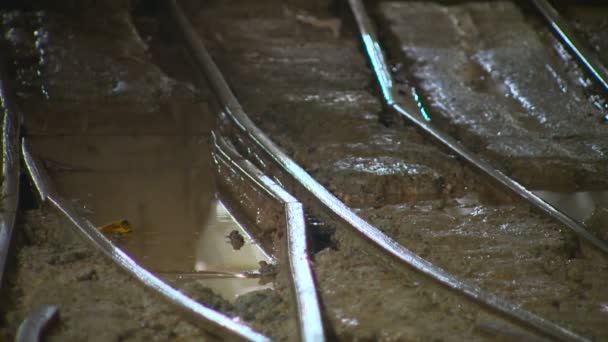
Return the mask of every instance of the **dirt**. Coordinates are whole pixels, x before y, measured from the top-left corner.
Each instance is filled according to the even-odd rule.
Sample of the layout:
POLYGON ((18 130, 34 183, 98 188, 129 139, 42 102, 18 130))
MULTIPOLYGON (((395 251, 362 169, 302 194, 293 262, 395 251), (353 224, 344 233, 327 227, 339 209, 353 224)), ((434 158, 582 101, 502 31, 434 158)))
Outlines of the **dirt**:
POLYGON ((173 309, 121 271, 104 256, 95 250, 77 234, 73 226, 48 210, 21 211, 20 222, 16 228, 17 242, 13 246, 18 250, 16 258, 17 265, 5 284, 10 290, 2 306, 2 340, 12 340, 18 326, 31 310, 42 304, 53 304, 58 306, 60 320, 48 330, 47 341, 60 341, 93 340, 97 341, 120 340, 140 341, 145 340, 209 340, 204 332, 184 321, 173 309))
MULTIPOLYGON (((13 245, 18 252, 5 286, 9 289, 3 301, 0 334, 1 340, 13 340, 18 326, 31 310, 42 304, 53 304, 59 306, 59 319, 45 335, 48 341, 79 341, 83 340, 102 341, 116 340, 133 341, 185 341, 218 340, 218 336, 213 336, 191 324, 156 295, 131 278, 83 239, 71 224, 48 209, 22 211, 21 221, 17 227, 16 241, 13 245)), ((230 302, 213 292, 201 281, 194 280, 181 283, 180 289, 197 301, 211 308, 253 324, 254 328, 278 340, 287 340, 290 332, 280 328, 287 317, 289 310, 287 304, 275 291, 269 290, 252 292, 239 297, 236 301, 230 302)))
MULTIPOLYGON (((193 272, 202 224, 221 225, 212 181, 208 141, 214 119, 204 101, 205 91, 193 88, 191 70, 180 47, 153 17, 137 17, 137 27, 129 11, 133 6, 122 1, 98 9, 48 3, 39 11, 2 11, 2 31, 15 60, 15 83, 21 108, 25 114, 25 129, 37 155, 42 157, 62 195, 72 199, 82 214, 100 226, 129 219, 130 232, 114 240, 140 263, 154 271, 193 272), (168 192, 176 199, 166 200, 168 192), (160 243, 164 249, 151 248, 160 243)), ((86 243, 74 235, 72 226, 46 211, 33 210, 21 212, 25 240, 14 244, 17 255, 12 267, 2 307, 2 338, 12 339, 20 322, 36 305, 51 299, 59 308, 60 319, 49 333, 50 340, 216 340, 187 322, 171 307, 124 274, 86 243)), ((288 305, 276 291, 254 292, 229 302, 208 288, 205 281, 194 280, 175 283, 204 304, 244 321, 253 321, 257 328, 278 339, 285 339, 289 330, 285 330, 288 305)), ((223 234, 216 249, 230 247, 223 234)), ((271 281, 275 270, 264 274, 271 281)))
POLYGON ((569 23, 577 30, 581 37, 589 46, 593 48, 604 62, 606 61, 606 54, 608 51, 608 10, 605 5, 600 3, 586 2, 559 1, 555 4, 561 14, 565 16, 569 23))
POLYGON ((360 211, 361 215, 398 241, 426 259, 458 276, 494 293, 548 319, 570 326, 587 336, 603 337, 607 332, 602 323, 606 318, 598 304, 608 301, 603 289, 608 280, 605 276, 608 265, 605 259, 587 255, 581 248, 575 236, 551 222, 523 208, 510 205, 492 206, 467 198, 446 205, 435 202, 418 202, 414 205, 386 206, 380 209, 367 209, 360 211))
POLYGON ((514 2, 468 2, 449 4, 407 1, 403 2, 382 2, 377 9, 379 22, 386 27, 387 42, 395 63, 405 65, 395 76, 419 88, 434 124, 459 138, 471 149, 491 159, 503 171, 531 189, 559 191, 573 191, 605 189, 606 150, 605 127, 602 123, 606 108, 598 108, 598 103, 605 103, 605 96, 557 41, 549 27, 538 17, 527 13, 514 2))
MULTIPOLYGON (((413 128, 387 121, 356 32, 347 16, 338 16, 325 1, 277 1, 257 2, 233 0, 186 4, 190 16, 247 112, 288 154, 355 211, 408 248, 466 280, 594 339, 605 336, 607 261, 590 253, 571 233, 494 188, 449 153, 433 145, 413 128)), ((38 149, 55 157, 54 172, 68 182, 86 175, 102 168, 112 180, 118 169, 106 165, 134 166, 136 156, 161 150, 159 161, 171 161, 176 149, 186 154, 207 143, 183 137, 205 137, 210 127, 181 112, 209 112, 209 89, 194 87, 197 77, 171 33, 152 17, 140 16, 134 22, 128 10, 143 11, 141 3, 117 1, 99 8, 101 16, 74 3, 51 2, 45 6, 55 11, 3 12, 4 33, 16 54, 16 79, 29 133, 39 140, 38 149), (77 146, 68 157, 57 153, 67 146, 77 146), (140 149, 123 149, 136 141, 144 141, 140 149), (100 158, 124 151, 125 159, 100 158), (90 151, 98 157, 82 160, 90 151), (102 137, 93 143, 90 136, 102 137)), ((528 184, 544 185, 550 179, 559 181, 563 190, 605 186, 602 129, 591 125, 597 112, 574 79, 577 74, 552 55, 549 69, 533 61, 547 51, 548 36, 535 36, 517 11, 507 3, 442 6, 435 3, 383 3, 381 13, 395 31, 405 30, 402 15, 431 28, 417 30, 408 36, 425 47, 405 49, 409 62, 398 69, 429 81, 420 87, 434 112, 443 109, 442 92, 451 90, 455 99, 449 112, 452 130, 487 149, 497 161, 507 160, 511 171, 528 184), (531 99, 516 96, 513 89, 500 88, 503 79, 524 80, 526 92, 552 77, 551 70, 580 96, 567 99, 553 81, 548 92, 530 91, 531 99), (499 20, 484 16, 489 7, 497 5, 529 49, 501 49, 513 42, 512 34, 487 28, 499 20), (454 78, 443 77, 425 61, 431 53, 454 78), (480 46, 494 58, 482 66, 482 54, 472 63, 470 55, 480 46), (496 124, 483 115, 483 109, 497 103, 496 124), (479 24, 478 41, 467 41, 462 33, 477 29, 469 19, 479 24), (534 80, 528 81, 523 61, 533 64, 534 80), (557 120, 550 116, 558 107, 570 110, 557 120), (484 67, 508 70, 506 75, 488 72, 484 67), (474 135, 461 128, 469 124, 479 130, 474 135), (543 136, 546 128, 557 130, 550 138, 543 136), (518 144, 529 136, 531 143, 522 149, 518 144), (514 56, 514 64, 501 67, 514 56)), ((1 337, 11 340, 20 321, 35 306, 51 298, 59 305, 60 321, 49 331, 50 340, 186 340, 215 339, 181 319, 172 309, 120 271, 76 236, 69 225, 45 209, 22 211, 18 229, 20 238, 2 311, 1 337)), ((510 336, 531 336, 491 313, 434 284, 417 273, 386 262, 348 232, 329 227, 309 214, 306 223, 313 228, 314 272, 330 340, 508 340, 510 336)), ((276 340, 291 340, 296 332, 291 323, 291 310, 280 268, 260 263, 261 272, 276 280, 277 289, 251 292, 232 300, 219 296, 200 280, 174 282, 177 286, 200 302, 243 321, 276 340)), ((126 208, 134 202, 128 196, 115 196, 127 204, 106 207, 126 208)), ((200 178, 181 184, 184 194, 200 178)), ((147 224, 134 221, 132 235, 147 224)), ((593 220, 603 221, 605 214, 599 209, 593 220)), ((106 203, 118 203, 110 194, 106 203)), ((204 195, 212 198, 210 187, 204 195)))
MULTIPOLYGON (((600 291, 608 279, 596 275, 606 273, 607 261, 583 247, 572 233, 501 193, 441 149, 434 147, 412 128, 382 121, 382 106, 370 85, 375 81, 358 49, 359 38, 353 29, 343 28, 338 38, 324 27, 308 25, 297 18, 298 9, 272 2, 240 7, 241 2, 216 3, 190 15, 245 109, 270 137, 329 190, 390 236, 439 266, 537 314, 563 324, 587 336, 599 338, 607 333, 602 322, 606 317, 601 305, 608 298, 600 291)), ((591 188, 605 181, 605 160, 600 152, 582 145, 603 144, 602 126, 597 125, 599 116, 552 116, 558 107, 574 110, 578 106, 599 114, 585 96, 562 97, 560 89, 541 92, 540 82, 549 82, 552 77, 536 66, 533 71, 543 74, 537 78, 522 80, 529 69, 522 67, 515 56, 536 61, 535 54, 547 50, 545 39, 534 39, 526 19, 508 4, 471 3, 444 7, 435 3, 383 3, 381 8, 393 27, 410 39, 418 38, 421 48, 410 51, 421 54, 401 70, 417 71, 426 97, 433 106, 440 107, 440 95, 430 96, 428 90, 457 92, 458 89, 474 89, 453 98, 466 107, 461 111, 445 111, 457 117, 451 127, 472 125, 490 141, 487 146, 501 150, 512 170, 539 186, 542 182, 557 182, 559 189, 591 188), (526 108, 527 97, 507 96, 492 88, 494 73, 486 77, 482 66, 455 63, 468 57, 457 49, 473 52, 483 44, 500 61, 497 78, 512 77, 534 101, 534 108, 526 108), (505 23, 515 24, 533 48, 507 49, 513 36, 508 29, 500 32, 489 28, 494 21, 484 17, 483 12, 495 7, 508 14, 505 23), (478 35, 482 41, 468 43, 465 32, 454 29, 455 22, 463 25, 461 30, 473 30, 469 22, 455 20, 470 15, 481 22, 478 35), (454 72, 436 75, 444 83, 433 83, 429 59, 435 56, 438 65, 454 72), (411 30, 401 16, 411 12, 411 21, 418 20, 429 29, 411 30), (494 105, 501 107, 491 118, 485 118, 481 109, 476 112, 465 110, 470 107, 489 108, 494 105), (585 137, 584 143, 572 144, 560 135, 585 137), (460 82, 460 77, 480 78, 483 84, 460 82), (544 138, 542 130, 552 130, 553 137, 544 138), (443 21, 426 19, 436 13, 443 21), (510 132, 504 140, 499 132, 510 132), (481 113, 479 125, 474 113, 481 113), (518 62, 507 64, 507 57, 518 62)), ((336 231, 337 247, 316 253, 314 267, 328 319, 338 339, 445 338, 448 335, 462 338, 483 338, 473 329, 479 317, 460 320, 466 314, 444 318, 445 313, 455 310, 444 292, 428 290, 441 298, 447 305, 440 308, 425 303, 424 298, 408 297, 406 289, 395 284, 405 275, 394 276, 366 258, 363 248, 357 249, 344 232, 336 231), (425 322, 440 320, 448 333, 434 331, 425 322), (413 317, 398 311, 397 307, 418 307, 413 317), (399 287, 399 299, 386 295, 399 287), (411 330, 395 322, 410 321, 411 330)), ((320 8, 306 15, 327 21, 333 14, 320 8)), ((555 71, 563 67, 554 55, 555 71)), ((571 73, 559 76, 574 83, 571 73)), ((431 284, 419 286, 423 293, 431 284)))

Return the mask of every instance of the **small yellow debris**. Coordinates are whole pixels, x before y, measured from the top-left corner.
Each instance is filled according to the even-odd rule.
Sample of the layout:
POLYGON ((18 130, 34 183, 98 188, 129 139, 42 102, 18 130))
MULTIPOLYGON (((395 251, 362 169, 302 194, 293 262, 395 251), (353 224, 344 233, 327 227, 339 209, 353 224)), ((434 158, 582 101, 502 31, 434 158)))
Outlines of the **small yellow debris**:
POLYGON ((117 221, 104 225, 100 226, 99 229, 102 233, 108 234, 112 234, 116 233, 123 234, 130 233, 132 230, 131 224, 126 220, 122 219, 124 220, 117 221))

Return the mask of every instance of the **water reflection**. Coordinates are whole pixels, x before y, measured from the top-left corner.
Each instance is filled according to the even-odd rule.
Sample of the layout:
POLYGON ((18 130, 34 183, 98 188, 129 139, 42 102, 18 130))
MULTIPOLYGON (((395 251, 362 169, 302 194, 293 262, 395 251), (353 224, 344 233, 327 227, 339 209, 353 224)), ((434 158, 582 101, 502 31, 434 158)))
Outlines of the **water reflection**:
POLYGON ((259 269, 258 261, 271 259, 255 244, 247 233, 231 215, 221 201, 213 201, 212 208, 213 212, 202 231, 198 239, 196 250, 196 258, 195 271, 211 271, 220 270, 232 272, 239 272, 259 269), (238 250, 231 248, 226 248, 226 244, 230 247, 227 236, 234 230, 238 230, 245 238, 245 244, 238 250))
POLYGON ((535 191, 534 193, 553 206, 567 215, 576 220, 583 223, 600 237, 604 239, 608 239, 608 191, 593 191, 568 193, 545 191, 535 191))
MULTIPOLYGON (((212 214, 202 230, 197 242, 195 271, 225 271, 237 273, 245 273, 254 271, 259 268, 259 261, 269 261, 270 259, 231 215, 221 201, 213 201, 212 206, 212 214), (245 243, 238 251, 229 244, 227 236, 234 230, 238 231, 245 237, 245 243)), ((204 284, 228 299, 233 298, 244 293, 265 288, 271 288, 271 285, 259 285, 259 279, 244 279, 239 277, 227 278, 216 277, 205 279, 204 284)))
POLYGON ((568 193, 545 191, 534 191, 534 193, 575 220, 583 222, 587 220, 599 209, 604 208, 608 208, 608 191, 588 192, 580 192, 568 193))
POLYGON ((83 136, 45 137, 40 136, 32 139, 35 153, 43 158, 61 194, 78 202, 79 207, 87 207, 85 215, 97 226, 128 219, 133 232, 114 236, 117 244, 139 264, 169 280, 179 281, 196 279, 230 299, 242 293, 259 288, 258 279, 246 279, 235 277, 220 279, 209 272, 254 272, 260 267, 257 262, 270 260, 251 240, 216 197, 209 160, 209 148, 204 137, 155 136, 89 137, 83 136), (245 244, 239 251, 234 250, 227 237, 234 230, 240 231, 245 238, 245 244))

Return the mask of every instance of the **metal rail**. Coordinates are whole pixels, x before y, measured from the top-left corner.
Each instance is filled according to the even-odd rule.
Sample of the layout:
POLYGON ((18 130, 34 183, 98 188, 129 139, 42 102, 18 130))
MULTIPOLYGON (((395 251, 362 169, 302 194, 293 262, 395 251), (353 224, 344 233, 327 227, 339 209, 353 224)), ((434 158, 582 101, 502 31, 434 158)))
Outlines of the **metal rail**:
POLYGON ((588 47, 577 35, 571 27, 551 4, 548 0, 533 0, 532 3, 549 23, 552 28, 560 39, 574 54, 585 67, 602 86, 608 92, 608 69, 601 60, 597 53, 588 47))
MULTIPOLYGON (((485 292, 460 280, 410 251, 358 216, 334 196, 291 159, 260 130, 250 119, 241 106, 205 47, 203 42, 175 0, 168 0, 168 4, 170 12, 178 26, 179 30, 192 54, 197 65, 205 75, 209 83, 216 95, 225 115, 235 126, 244 135, 285 173, 306 190, 311 201, 319 204, 335 218, 350 227, 362 237, 384 253, 391 256, 399 262, 413 268, 449 289, 458 293, 519 324, 546 336, 561 340, 585 341, 586 339, 567 329, 524 310, 493 295, 485 292)), ((366 47, 373 54, 377 68, 388 70, 375 35, 364 36, 366 47)), ((385 100, 392 104, 392 83, 390 74, 384 73, 383 89, 386 89, 385 100)), ((359 17, 368 20, 367 16, 359 17)))
POLYGON ((36 308, 21 324, 18 329, 15 342, 37 342, 42 341, 44 332, 57 316, 58 312, 58 308, 53 305, 45 304, 36 308))
POLYGON ((270 340, 269 338, 234 320, 193 300, 170 286, 139 265, 120 249, 114 245, 90 222, 76 212, 70 202, 57 194, 47 174, 39 160, 31 153, 25 138, 22 143, 22 152, 25 165, 42 201, 61 213, 73 224, 75 228, 85 239, 119 266, 131 276, 159 295, 165 300, 179 309, 191 318, 194 323, 208 331, 232 339, 261 342, 270 340))
POLYGON ((381 47, 377 34, 361 0, 348 0, 358 25, 364 45, 381 89, 387 106, 398 114, 414 124, 423 131, 454 152, 466 161, 545 213, 566 226, 574 232, 581 238, 589 242, 604 253, 608 253, 608 243, 598 238, 591 233, 581 224, 551 205, 516 181, 495 168, 481 157, 470 151, 456 140, 436 128, 424 120, 422 116, 405 110, 406 106, 398 101, 393 85, 394 83, 381 47))
POLYGON ((2 186, 0 201, 0 286, 2 289, 4 271, 6 266, 7 259, 15 223, 19 200, 19 172, 20 168, 19 147, 19 135, 21 119, 13 93, 9 83, 7 72, 7 62, 4 58, 0 58, 0 112, 3 116, 2 129, 2 172, 0 181, 2 186))
POLYGON ((283 208, 283 221, 277 224, 281 225, 276 229, 285 229, 285 243, 283 247, 287 262, 292 293, 296 307, 296 312, 301 341, 309 341, 313 342, 325 340, 320 308, 307 248, 306 229, 302 204, 269 177, 263 173, 250 162, 242 157, 225 139, 213 134, 215 148, 214 159, 216 163, 222 162, 228 165, 234 170, 243 176, 249 178, 250 182, 273 197, 274 200, 279 202, 283 208))

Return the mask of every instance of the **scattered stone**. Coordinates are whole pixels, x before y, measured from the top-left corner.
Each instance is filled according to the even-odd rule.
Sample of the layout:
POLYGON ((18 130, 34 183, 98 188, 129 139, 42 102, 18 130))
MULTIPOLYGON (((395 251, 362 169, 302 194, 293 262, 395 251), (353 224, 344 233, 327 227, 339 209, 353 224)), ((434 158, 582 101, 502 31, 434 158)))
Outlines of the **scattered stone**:
POLYGON ((251 325, 261 331, 270 332, 277 336, 277 340, 288 340, 292 337, 291 328, 295 328, 290 323, 285 323, 290 321, 289 317, 290 313, 289 306, 275 290, 263 290, 248 293, 238 297, 235 302, 235 306, 236 314, 243 320, 251 323, 251 325))
POLYGON ((183 291, 190 296, 195 300, 200 303, 210 308, 224 313, 229 314, 235 310, 232 304, 220 295, 215 293, 214 291, 198 281, 193 281, 188 283, 184 284, 183 291))
POLYGON ((232 230, 228 236, 229 241, 232 246, 234 250, 239 250, 244 246, 245 242, 244 238, 241 233, 237 230, 232 230))
POLYGON ((260 284, 263 285, 274 281, 275 277, 276 277, 277 271, 276 265, 267 263, 266 261, 260 261, 259 264, 260 265, 259 272, 261 277, 260 278, 260 284))
POLYGON ((76 275, 75 279, 78 281, 90 281, 97 280, 98 278, 97 272, 96 270, 92 268, 88 268, 81 271, 76 275))

